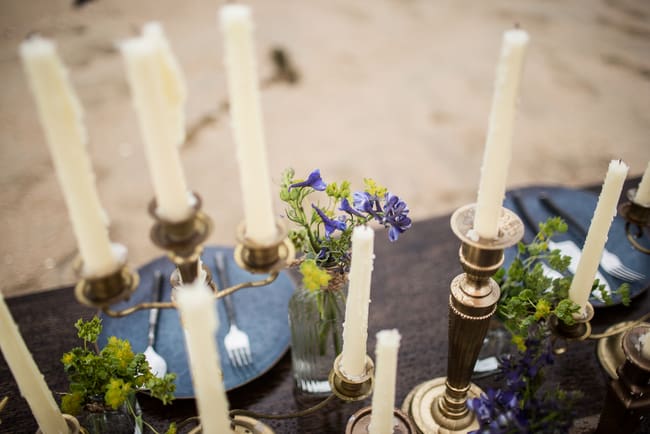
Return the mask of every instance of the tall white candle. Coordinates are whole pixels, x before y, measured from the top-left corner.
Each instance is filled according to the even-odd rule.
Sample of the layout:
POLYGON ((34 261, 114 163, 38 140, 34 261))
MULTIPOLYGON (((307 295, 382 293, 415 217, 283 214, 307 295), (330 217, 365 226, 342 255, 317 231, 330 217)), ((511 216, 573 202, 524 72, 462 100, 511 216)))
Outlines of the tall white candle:
POLYGON ((368 226, 356 226, 352 234, 352 243, 351 264, 349 276, 349 288, 345 316, 343 335, 343 347, 341 359, 341 369, 343 373, 351 377, 361 377, 365 372, 365 368, 367 341, 368 311, 369 307, 371 280, 374 257, 374 231, 368 226))
POLYGON ((383 330, 377 333, 375 382, 372 399, 371 418, 369 429, 369 434, 393 434, 394 421, 395 393, 398 353, 401 338, 397 329, 391 330, 383 330))
POLYGON ((609 166, 584 244, 579 262, 569 290, 569 298, 581 307, 583 312, 591 291, 592 285, 608 235, 612 221, 616 214, 616 206, 622 190, 623 184, 628 172, 628 166, 620 160, 612 160, 609 166))
POLYGON ((515 29, 506 31, 503 36, 500 58, 497 69, 495 86, 480 179, 477 201, 474 229, 480 237, 493 240, 498 234, 498 221, 500 217, 506 186, 506 182, 511 156, 513 128, 515 118, 517 101, 526 51, 529 40, 528 34, 524 30, 515 29))
POLYGON ((51 156, 65 200, 84 266, 84 274, 88 276, 101 276, 116 270, 117 264, 112 251, 108 233, 106 217, 100 203, 90 160, 86 150, 87 135, 82 120, 82 108, 74 92, 66 70, 58 55, 53 41, 39 37, 33 37, 20 44, 20 55, 38 110, 40 121, 43 127, 51 156))
POLYGON ((121 44, 121 51, 124 59, 135 108, 138 118, 157 204, 157 213, 163 219, 177 223, 187 218, 191 212, 191 197, 188 191, 180 160, 178 146, 185 138, 183 109, 186 95, 184 82, 180 74, 180 70, 159 25, 155 23, 151 23, 144 27, 143 36, 130 39, 121 44))
POLYGON ((220 362, 217 350, 215 334, 218 328, 216 301, 210 289, 201 281, 197 280, 194 284, 182 285, 176 293, 176 303, 178 307, 185 333, 186 347, 191 369, 192 380, 195 393, 197 406, 203 432, 208 433, 231 433, 230 422, 228 414, 228 403, 220 370, 220 362))
POLYGON ((5 302, 2 292, 0 292, 0 335, 0 349, 19 387, 21 394, 26 400, 42 432, 46 434, 56 433, 67 434, 69 430, 65 421, 57 406, 52 394, 46 384, 43 376, 35 363, 24 342, 5 302))
POLYGON ((225 40, 225 64, 227 73, 233 131, 238 150, 237 155, 240 168, 240 176, 245 217, 246 237, 257 242, 265 243, 274 239, 277 233, 273 211, 273 206, 261 108, 259 100, 259 93, 253 37, 253 27, 250 10, 247 6, 230 4, 222 7, 220 13, 221 26, 225 40))
POLYGON ((637 188, 634 200, 637 204, 647 207, 650 207, 650 162, 649 162, 644 173, 642 178, 637 188))

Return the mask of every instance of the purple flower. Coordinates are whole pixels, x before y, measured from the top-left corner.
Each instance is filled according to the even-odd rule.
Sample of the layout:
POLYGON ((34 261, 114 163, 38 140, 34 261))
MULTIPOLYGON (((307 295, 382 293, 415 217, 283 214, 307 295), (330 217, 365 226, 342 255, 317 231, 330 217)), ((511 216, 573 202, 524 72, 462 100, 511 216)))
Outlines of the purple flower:
POLYGON ((312 207, 317 213, 319 215, 325 226, 325 234, 327 239, 329 239, 332 233, 336 230, 345 231, 346 225, 344 221, 334 219, 330 219, 325 213, 313 204, 312 203, 312 207))
POLYGON ((340 205, 339 210, 343 211, 351 215, 354 215, 358 217, 364 218, 365 216, 356 209, 352 207, 347 199, 348 198, 343 198, 341 202, 341 207, 340 205))
POLYGON ((324 191, 328 185, 322 180, 319 169, 315 169, 315 170, 311 172, 306 180, 302 182, 295 183, 289 186, 288 190, 290 191, 292 188, 299 187, 310 187, 318 191, 324 191))
POLYGON ((398 239, 399 235, 411 227, 412 221, 407 215, 409 210, 406 204, 403 200, 400 200, 398 196, 387 193, 386 198, 386 202, 384 206, 384 215, 381 222, 386 226, 390 226, 389 233, 389 239, 394 242, 398 239))

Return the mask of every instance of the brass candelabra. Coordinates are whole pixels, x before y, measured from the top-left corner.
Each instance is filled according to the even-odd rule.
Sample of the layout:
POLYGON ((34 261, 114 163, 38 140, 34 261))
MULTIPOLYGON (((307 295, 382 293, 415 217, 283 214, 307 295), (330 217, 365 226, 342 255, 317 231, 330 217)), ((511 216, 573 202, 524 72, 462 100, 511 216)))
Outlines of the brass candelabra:
POLYGON ((459 256, 464 273, 459 275, 451 282, 449 302, 448 358, 447 376, 434 379, 416 386, 408 395, 401 409, 410 416, 418 432, 422 433, 451 432, 465 432, 478 428, 478 422, 466 406, 467 398, 478 397, 483 392, 470 379, 492 316, 495 312, 500 295, 500 287, 491 277, 503 264, 503 251, 516 243, 523 237, 524 227, 518 216, 504 207, 499 222, 498 238, 490 240, 472 236, 475 211, 475 204, 460 207, 451 217, 451 226, 454 233, 461 241, 459 256))
POLYGON ((636 189, 629 189, 627 192, 628 201, 621 204, 618 209, 618 213, 626 220, 625 229, 627 238, 634 248, 646 254, 650 254, 650 247, 641 245, 640 241, 646 234, 650 234, 650 206, 640 204, 635 201, 636 193, 636 189))

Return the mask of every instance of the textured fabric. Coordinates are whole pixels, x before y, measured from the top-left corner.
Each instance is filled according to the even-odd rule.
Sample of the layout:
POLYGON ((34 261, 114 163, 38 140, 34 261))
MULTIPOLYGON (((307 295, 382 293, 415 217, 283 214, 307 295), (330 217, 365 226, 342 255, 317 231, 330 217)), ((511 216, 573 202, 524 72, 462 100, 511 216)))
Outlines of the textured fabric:
MULTIPOLYGON (((418 384, 432 378, 445 375, 447 354, 447 307, 450 281, 462 271, 458 262, 459 242, 449 229, 449 215, 413 223, 413 229, 403 235, 397 243, 389 243, 386 231, 378 232, 375 243, 375 262, 369 319, 369 349, 374 348, 376 331, 388 328, 398 328, 402 336, 399 358, 396 403, 401 403, 409 391, 418 384)), ((79 317, 90 318, 94 312, 75 301, 70 287, 8 300, 9 306, 50 388, 57 392, 65 391, 67 385, 59 360, 62 353, 78 343, 72 324, 79 317)), ((570 343, 568 354, 558 358, 548 381, 559 381, 564 388, 582 390, 585 394, 579 405, 579 417, 598 414, 605 397, 606 374, 600 366, 595 353, 596 341, 570 343)), ((288 352, 268 373, 247 384, 228 393, 232 408, 244 408, 267 413, 284 413, 296 410, 297 405, 293 395, 290 356, 288 352)), ((266 421, 278 433, 341 433, 349 416, 357 409, 370 403, 369 399, 365 402, 345 405, 336 401, 313 416, 292 420, 266 421)), ((0 433, 35 433, 36 425, 25 402, 20 397, 6 364, 3 359, 0 363, 0 397, 10 395, 10 402, 1 415, 0 433)), ((144 397, 140 399, 146 419, 159 430, 164 429, 169 421, 179 421, 195 413, 194 400, 179 400, 171 406, 164 407, 155 400, 144 397)), ((650 298, 647 291, 638 296, 630 307, 615 306, 598 310, 592 324, 597 333, 614 323, 638 317, 650 310, 650 298)), ((480 387, 496 386, 490 378, 477 381, 480 387)))

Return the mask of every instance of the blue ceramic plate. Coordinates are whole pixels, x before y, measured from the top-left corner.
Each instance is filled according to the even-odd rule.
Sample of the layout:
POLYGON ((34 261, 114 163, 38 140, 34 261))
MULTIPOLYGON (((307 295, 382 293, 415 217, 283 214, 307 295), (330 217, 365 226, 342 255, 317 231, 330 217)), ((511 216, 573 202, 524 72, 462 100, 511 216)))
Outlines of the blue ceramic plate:
MULTIPOLYGON (((536 223, 545 221, 550 217, 555 215, 540 203, 539 195, 544 193, 552 199, 554 203, 566 213, 572 216, 584 228, 588 229, 597 203, 598 196, 590 192, 559 187, 532 187, 516 190, 507 194, 504 205, 520 215, 520 212, 514 204, 512 198, 514 192, 519 194, 529 215, 534 219, 536 223)), ((618 215, 612 223, 606 245, 607 249, 619 256, 622 262, 630 268, 646 275, 650 275, 650 255, 646 255, 634 249, 627 239, 625 232, 625 221, 618 215)), ((556 236, 552 240, 557 241, 572 240, 581 250, 584 243, 578 232, 569 225, 567 233, 556 236)), ((644 292, 650 284, 650 277, 630 284, 631 296, 635 297, 644 292)), ((618 288, 624 281, 614 277, 599 269, 612 289, 618 288)), ((505 251, 505 266, 507 267, 513 259, 516 253, 516 246, 505 251)), ((592 295, 589 302, 595 307, 606 307, 605 303, 592 295)), ((532 238, 536 232, 526 225, 526 234, 532 238)), ((621 297, 615 296, 611 305, 621 304, 621 297)))
MULTIPOLYGON (((239 327, 247 333, 250 339, 253 363, 245 368, 235 368, 230 362, 226 354, 223 341, 228 329, 228 322, 222 300, 217 301, 217 309, 220 325, 216 336, 226 390, 231 390, 245 384, 262 375, 275 365, 288 349, 290 342, 290 333, 288 323, 288 302, 294 290, 294 285, 285 273, 281 273, 273 283, 265 287, 242 289, 231 295, 236 313, 239 327)), ((158 353, 166 359, 169 371, 177 374, 175 394, 177 398, 192 398, 194 394, 185 349, 185 343, 177 312, 173 309, 164 309, 160 311, 155 348, 158 353)), ((99 340, 100 346, 104 346, 109 336, 115 336, 129 340, 135 352, 144 352, 147 345, 147 338, 149 311, 140 311, 123 318, 113 318, 102 314, 103 330, 99 340)), ((151 300, 155 270, 160 270, 165 277, 162 292, 162 301, 170 301, 171 287, 168 279, 175 266, 165 257, 161 257, 139 268, 140 285, 129 301, 114 305, 115 310, 151 300)), ((233 248, 217 247, 206 247, 202 256, 204 264, 209 267, 216 282, 216 271, 214 265, 214 253, 219 250, 225 251, 228 259, 228 272, 232 284, 265 278, 265 275, 253 275, 239 268, 232 258, 233 248)))

